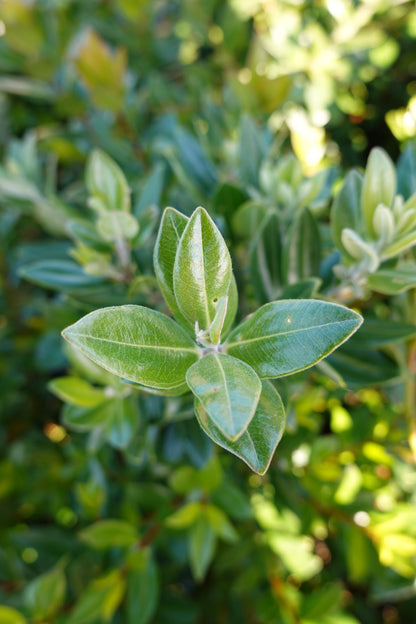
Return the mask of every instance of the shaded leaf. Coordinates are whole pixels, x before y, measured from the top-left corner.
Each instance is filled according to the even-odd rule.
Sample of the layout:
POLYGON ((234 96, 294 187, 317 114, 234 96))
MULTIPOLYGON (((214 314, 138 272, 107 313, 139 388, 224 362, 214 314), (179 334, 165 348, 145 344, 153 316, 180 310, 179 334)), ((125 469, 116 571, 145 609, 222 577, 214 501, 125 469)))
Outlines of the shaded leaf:
POLYGON ((80 539, 93 548, 100 549, 107 549, 115 547, 129 547, 136 543, 138 539, 137 529, 130 523, 126 521, 117 519, 105 519, 97 522, 85 528, 78 533, 80 539))
POLYGON ((194 394, 200 401, 208 416, 227 439, 234 440, 242 435, 254 415, 261 391, 261 383, 255 372, 245 363, 228 355, 220 353, 209 353, 188 369, 186 378, 188 385, 194 394))
POLYGON ((263 381, 261 395, 255 413, 246 430, 237 440, 232 442, 223 435, 208 416, 201 403, 197 400, 195 406, 195 411, 199 424, 208 436, 216 443, 245 461, 252 470, 260 474, 265 474, 278 444, 283 434, 285 422, 285 416, 283 404, 278 393, 270 382, 263 381))

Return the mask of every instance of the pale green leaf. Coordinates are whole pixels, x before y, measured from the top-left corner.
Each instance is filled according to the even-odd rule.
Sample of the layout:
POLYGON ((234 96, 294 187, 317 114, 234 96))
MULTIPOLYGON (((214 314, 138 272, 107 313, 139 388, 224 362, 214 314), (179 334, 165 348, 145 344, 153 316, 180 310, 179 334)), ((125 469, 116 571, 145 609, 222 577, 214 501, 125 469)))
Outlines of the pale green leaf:
POLYGON ((27 624, 26 618, 19 612, 13 608, 9 607, 5 605, 0 605, 0 622, 3 624, 27 624))
POLYGON ((262 391, 255 414, 245 432, 234 443, 227 439, 213 423, 199 401, 196 401, 195 409, 198 422, 207 435, 215 442, 247 463, 252 470, 260 474, 264 474, 268 467, 284 431, 285 419, 284 407, 278 393, 270 382, 262 381, 262 391))
POLYGON ((95 387, 83 379, 72 376, 64 376, 50 381, 47 388, 56 396, 65 402, 80 407, 94 407, 106 400, 106 396, 104 390, 95 387))
POLYGON ((110 622, 114 613, 119 606, 123 598, 126 586, 124 575, 122 570, 113 570, 104 576, 92 581, 87 587, 81 595, 68 619, 68 624, 88 624, 91 622, 110 622))
POLYGON ((197 322, 200 329, 207 330, 215 316, 215 305, 220 298, 228 295, 232 275, 231 260, 227 247, 218 229, 206 211, 202 208, 198 208, 194 212, 183 232, 177 251, 173 274, 173 284, 177 304, 182 314, 193 327, 197 322))
POLYGON ((261 378, 275 378, 303 370, 311 366, 329 354, 347 339, 362 324, 362 317, 357 313, 341 305, 315 300, 281 300, 264 305, 230 333, 226 346, 226 352, 250 365, 261 378))
POLYGON ((89 194, 97 201, 93 202, 92 207, 100 212, 103 210, 118 210, 130 212, 130 190, 123 172, 115 162, 107 154, 97 149, 92 152, 87 164, 86 175, 86 182, 89 194))
POLYGON ((282 246, 279 220, 276 212, 272 212, 265 217, 257 234, 253 242, 250 257, 250 267, 251 279, 257 298, 261 303, 265 303, 276 298, 282 285, 282 246))
POLYGON ((388 207, 391 207, 396 190, 396 173, 394 165, 387 153, 381 148, 373 148, 368 159, 364 176, 361 197, 361 202, 363 214, 367 232, 371 235, 375 235, 373 220, 374 212, 379 204, 383 204, 388 207))
POLYGON ((139 231, 139 224, 136 218, 132 215, 128 213, 114 210, 110 210, 100 214, 96 224, 98 232, 105 241, 113 242, 125 239, 125 240, 129 240, 135 237, 139 231))
POLYGON ((188 370, 186 378, 188 385, 194 394, 201 402, 204 409, 217 428, 230 440, 236 440, 246 429, 255 412, 261 391, 261 381, 251 367, 236 358, 220 353, 209 353, 197 362, 188 370))
POLYGON ((187 217, 173 208, 167 207, 163 213, 154 249, 154 269, 158 283, 166 302, 174 314, 176 319, 182 324, 189 326, 179 310, 174 291, 173 280, 173 274, 176 255, 180 240, 183 232, 189 220, 187 217))
POLYGON ((129 547, 136 543, 138 539, 137 528, 127 521, 116 519, 105 519, 97 522, 83 529, 78 534, 81 540, 87 543, 90 547, 98 549, 107 549, 115 547, 129 547))
POLYGON ((399 267, 390 269, 380 269, 375 273, 367 277, 367 285, 373 290, 388 295, 394 295, 416 287, 416 264, 408 262, 400 265, 399 267))
POLYGON ((82 350, 86 355, 109 371, 134 382, 161 390, 169 390, 183 384, 187 370, 199 357, 198 348, 186 332, 170 318, 156 311, 141 306, 128 305, 99 309, 87 315, 74 324, 64 330, 63 335, 70 342, 82 350))

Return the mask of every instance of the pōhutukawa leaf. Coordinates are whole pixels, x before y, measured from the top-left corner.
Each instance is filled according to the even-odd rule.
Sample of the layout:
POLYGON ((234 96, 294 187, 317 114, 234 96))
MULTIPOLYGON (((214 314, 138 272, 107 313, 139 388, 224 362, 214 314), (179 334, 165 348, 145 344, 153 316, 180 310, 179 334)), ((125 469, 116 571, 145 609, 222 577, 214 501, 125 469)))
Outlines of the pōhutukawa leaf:
POLYGON ((254 415, 261 392, 261 382, 257 375, 250 366, 235 358, 222 353, 209 353, 189 368, 186 378, 189 387, 193 393, 200 401, 209 418, 225 437, 229 440, 236 440, 243 434, 254 415))
POLYGON ((285 414, 283 404, 279 395, 272 384, 267 381, 263 381, 261 395, 255 413, 246 430, 236 441, 229 441, 214 424, 203 407, 200 401, 196 399, 195 410, 198 422, 206 434, 216 443, 245 461, 251 469, 259 474, 264 474, 267 470, 276 448, 283 434, 285 423, 285 414))
POLYGON ((208 330, 215 316, 215 307, 218 300, 223 296, 228 296, 232 275, 231 258, 225 242, 215 224, 203 208, 197 208, 189 220, 184 230, 178 246, 173 273, 173 284, 176 301, 180 311, 193 327, 197 322, 200 329, 208 330))
POLYGON ((286 239, 282 257, 283 262, 282 273, 286 283, 291 284, 295 283, 306 278, 319 275, 319 271, 321 255, 320 235, 317 223, 311 212, 305 208, 299 215, 295 221, 286 239))
POLYGON ((315 300, 281 300, 264 305, 231 332, 225 347, 227 353, 246 362, 256 371, 260 378, 275 378, 304 370, 324 358, 346 340, 356 331, 362 322, 362 317, 357 313, 341 305, 315 300))
POLYGON ((346 255, 352 262, 354 259, 344 247, 342 241, 342 233, 343 229, 348 228, 362 234, 363 224, 363 217, 361 213, 361 197, 363 181, 363 175, 356 170, 352 170, 347 175, 338 194, 334 200, 331 211, 331 226, 333 239, 338 249, 342 250, 344 255, 346 255))
POLYGON ((280 294, 279 299, 307 299, 313 297, 316 292, 318 291, 321 284, 321 278, 311 278, 311 279, 300 281, 295 284, 287 285, 284 289, 282 293, 280 294))
POLYGON ((163 213, 154 249, 154 269, 158 283, 166 302, 174 314, 176 319, 182 324, 189 325, 179 310, 176 300, 173 283, 173 274, 176 255, 180 240, 183 232, 189 220, 187 217, 173 208, 167 207, 163 213))
POLYGON ((87 164, 86 175, 86 182, 88 190, 91 196, 91 207, 99 212, 110 210, 110 211, 117 210, 128 212, 130 211, 130 190, 123 172, 115 162, 107 154, 97 149, 92 152, 87 164))
MULTIPOLYGON (((23 595, 24 602, 27 609, 35 621, 53 617, 64 603, 66 590, 66 580, 62 565, 58 564, 51 570, 37 577, 28 584, 25 589, 23 595)), ((0 619, 1 623, 6 620, 0 619)))
POLYGON ((198 348, 188 334, 170 318, 156 311, 141 306, 128 305, 99 309, 87 315, 63 331, 63 337, 83 351, 86 355, 106 369, 125 379, 161 390, 169 390, 183 384, 187 369, 198 360, 199 354, 198 348))
POLYGON ((60 399, 70 404, 87 408, 94 407, 107 399, 104 389, 95 387, 83 379, 73 376, 64 376, 50 381, 47 388, 60 399))
POLYGON ((118 398, 113 401, 113 410, 108 410, 108 418, 105 424, 105 431, 107 439, 112 446, 118 449, 125 449, 130 442, 137 427, 138 421, 138 413, 136 405, 128 398, 118 398))
POLYGON ((389 208, 392 204, 396 189, 397 184, 395 167, 387 153, 381 148, 375 148, 371 150, 367 163, 362 187, 361 200, 363 215, 367 231, 372 237, 375 234, 373 220, 374 212, 379 204, 383 204, 389 208))
POLYGON ((409 262, 401 264, 398 268, 388 269, 380 269, 375 273, 368 276, 367 281, 367 285, 373 290, 380 293, 388 295, 394 295, 416 287, 416 264, 409 262))
POLYGON ((250 256, 250 267, 251 279, 255 293, 258 299, 262 304, 275 299, 282 285, 282 248, 279 217, 274 211, 266 216, 261 225, 261 227, 254 240, 250 256))

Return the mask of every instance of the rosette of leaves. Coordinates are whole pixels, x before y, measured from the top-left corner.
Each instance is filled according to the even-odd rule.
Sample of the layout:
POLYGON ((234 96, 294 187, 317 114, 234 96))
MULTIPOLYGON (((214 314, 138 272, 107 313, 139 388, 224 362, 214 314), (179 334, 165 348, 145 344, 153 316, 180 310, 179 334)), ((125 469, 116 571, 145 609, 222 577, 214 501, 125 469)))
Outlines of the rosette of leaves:
POLYGON ((255 471, 264 474, 284 430, 284 409, 280 396, 270 380, 306 369, 322 359, 348 338, 362 323, 361 315, 347 308, 333 303, 310 300, 281 300, 266 304, 231 331, 237 309, 238 295, 229 252, 221 234, 207 212, 199 206, 189 218, 172 208, 167 208, 163 214, 154 251, 154 268, 160 288, 176 320, 158 311, 141 306, 127 305, 96 310, 63 331, 64 337, 105 369, 149 391, 167 395, 178 395, 191 391, 195 398, 195 413, 201 427, 216 443, 240 457, 255 471))
POLYGON ((374 148, 370 154, 364 174, 356 170, 350 171, 346 177, 332 207, 331 218, 332 235, 335 243, 341 252, 342 264, 334 268, 337 274, 345 284, 345 296, 362 297, 368 289, 391 295, 404 291, 416 285, 416 263, 403 255, 416 244, 416 192, 405 200, 401 194, 397 194, 397 176, 395 166, 386 152, 381 148, 374 148))

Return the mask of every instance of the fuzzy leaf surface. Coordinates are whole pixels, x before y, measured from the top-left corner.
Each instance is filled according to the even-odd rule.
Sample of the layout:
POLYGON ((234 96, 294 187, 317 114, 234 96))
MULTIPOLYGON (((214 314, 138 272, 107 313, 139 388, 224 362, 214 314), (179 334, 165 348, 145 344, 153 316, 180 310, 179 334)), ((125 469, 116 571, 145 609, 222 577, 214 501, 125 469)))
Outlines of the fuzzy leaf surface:
POLYGON ((210 353, 198 361, 188 370, 186 378, 188 385, 194 394, 200 401, 207 413, 208 417, 227 439, 234 440, 242 435, 254 415, 261 391, 261 382, 257 375, 250 366, 239 360, 228 355, 220 353, 210 353))
POLYGON ((359 314, 341 305, 313 300, 281 300, 264 305, 230 333, 226 348, 227 353, 246 362, 256 371, 260 378, 275 378, 303 370, 311 366, 326 356, 347 339, 361 324, 362 318, 359 314))
POLYGON ((232 274, 231 259, 225 242, 215 224, 203 208, 197 208, 184 229, 177 251, 173 274, 173 284, 177 304, 182 314, 193 327, 197 321, 201 330, 208 329, 215 316, 215 303, 223 296, 228 295, 232 274))
POLYGON ((87 315, 63 331, 63 336, 101 366, 119 376, 143 385, 163 390, 170 390, 183 384, 187 370, 198 358, 198 348, 186 332, 170 318, 156 311, 141 306, 127 305, 100 309, 87 315))

